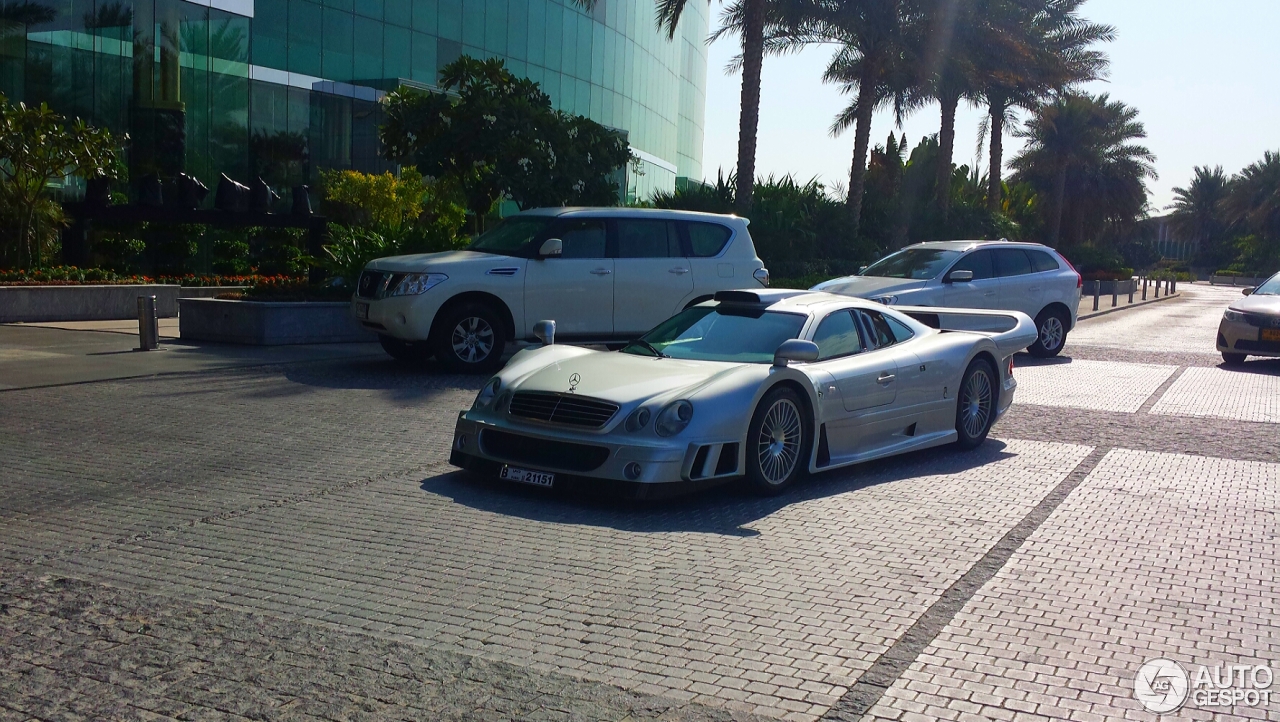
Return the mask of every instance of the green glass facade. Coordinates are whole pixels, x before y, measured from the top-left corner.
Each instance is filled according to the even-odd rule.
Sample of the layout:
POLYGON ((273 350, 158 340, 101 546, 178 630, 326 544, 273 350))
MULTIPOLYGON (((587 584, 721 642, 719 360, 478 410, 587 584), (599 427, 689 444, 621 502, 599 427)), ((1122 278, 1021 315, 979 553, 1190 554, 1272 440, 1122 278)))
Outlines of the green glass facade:
POLYGON ((653 0, 598 0, 589 11, 565 0, 22 0, 0 0, 0 89, 11 101, 46 102, 56 110, 132 136, 129 154, 132 178, 188 172, 213 187, 220 172, 243 182, 259 176, 281 189, 313 181, 321 168, 389 169, 378 153, 379 97, 401 83, 434 87, 440 68, 461 55, 503 58, 513 72, 539 82, 556 107, 625 131, 639 159, 628 171, 627 196, 645 198, 655 190, 673 188, 677 177, 701 178, 709 4, 691 1, 674 41, 655 28, 653 0))

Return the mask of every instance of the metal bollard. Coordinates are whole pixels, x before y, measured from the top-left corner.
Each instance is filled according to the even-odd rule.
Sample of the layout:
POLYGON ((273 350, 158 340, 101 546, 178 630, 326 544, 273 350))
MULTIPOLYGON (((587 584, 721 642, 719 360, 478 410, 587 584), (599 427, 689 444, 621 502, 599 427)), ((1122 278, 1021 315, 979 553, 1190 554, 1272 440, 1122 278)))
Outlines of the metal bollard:
POLYGON ((1157 300, 1160 296, 1160 291, 1161 281, 1157 279, 1154 284, 1154 296, 1157 300))
POLYGON ((1111 305, 1113 308, 1117 306, 1118 300, 1118 281, 1112 281, 1113 285, 1112 301, 1111 305))
POLYGON ((1143 277, 1142 282, 1142 293, 1141 300, 1146 301, 1147 299, 1148 287, 1148 283, 1149 279, 1147 277, 1143 277))
POLYGON ((1096 280, 1093 283, 1093 299, 1092 310, 1095 311, 1099 310, 1100 281, 1096 280))
POLYGON ((1171 280, 1171 293, 1176 293, 1176 285, 1177 281, 1175 276, 1175 278, 1171 280))
POLYGON ((1136 280, 1131 278, 1129 284, 1128 303, 1133 305, 1134 299, 1134 295, 1136 280))
POLYGON ((156 296, 141 296, 137 297, 139 329, 139 346, 137 350, 144 351, 154 350, 158 348, 158 323, 156 315, 156 296))

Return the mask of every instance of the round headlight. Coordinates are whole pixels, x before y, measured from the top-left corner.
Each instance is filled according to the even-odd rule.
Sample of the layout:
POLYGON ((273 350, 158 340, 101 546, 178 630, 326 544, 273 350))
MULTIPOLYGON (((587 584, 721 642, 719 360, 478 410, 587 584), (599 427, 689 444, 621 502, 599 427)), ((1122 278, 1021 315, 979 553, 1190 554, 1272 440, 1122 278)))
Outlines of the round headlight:
POLYGON ((640 407, 633 411, 627 418, 624 425, 625 429, 630 432, 635 432, 641 430, 647 426, 650 420, 651 414, 648 408, 640 407))
POLYGON ((473 405, 473 408, 481 409, 488 408, 493 402, 501 386, 501 382, 498 377, 494 377, 481 389, 473 405))
POLYGON ((688 400, 678 400, 664 407, 655 421, 655 429, 659 435, 664 437, 676 435, 685 429, 693 418, 693 406, 688 400))

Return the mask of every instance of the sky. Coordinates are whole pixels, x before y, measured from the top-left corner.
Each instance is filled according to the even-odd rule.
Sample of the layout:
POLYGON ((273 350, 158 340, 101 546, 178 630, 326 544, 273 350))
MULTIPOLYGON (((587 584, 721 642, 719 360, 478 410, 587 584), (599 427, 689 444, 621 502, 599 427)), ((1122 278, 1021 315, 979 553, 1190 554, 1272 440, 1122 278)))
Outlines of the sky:
MULTIPOLYGON (((1221 165, 1229 175, 1260 159, 1266 150, 1280 150, 1280 44, 1274 37, 1280 25, 1280 0, 1090 0, 1081 9, 1085 18, 1115 26, 1117 39, 1103 47, 1112 60, 1108 79, 1087 85, 1089 92, 1104 93, 1137 109, 1149 135, 1145 143, 1156 156, 1159 179, 1149 182, 1151 214, 1160 215, 1173 200, 1175 187, 1187 186, 1195 166, 1221 165)), ((794 174, 801 182, 816 177, 823 182, 847 184, 852 159, 853 129, 833 139, 828 131, 832 119, 849 101, 835 86, 822 83, 820 78, 833 49, 817 46, 794 55, 764 59, 757 165, 757 176, 794 174)), ((736 165, 741 75, 726 75, 723 68, 736 51, 734 38, 712 44, 709 56, 704 175, 713 180, 721 167, 726 173, 736 165)), ((889 113, 877 114, 871 130, 872 145, 883 144, 889 133, 906 133, 911 148, 924 136, 938 132, 939 108, 933 104, 907 119, 900 132, 889 113)), ((982 110, 962 106, 957 118, 955 163, 973 165, 982 110)), ((1023 142, 1005 134, 1005 159, 1011 159, 1023 142)), ((724 0, 713 0, 713 16, 718 14, 724 0)), ((980 168, 986 172, 985 152, 980 168)))

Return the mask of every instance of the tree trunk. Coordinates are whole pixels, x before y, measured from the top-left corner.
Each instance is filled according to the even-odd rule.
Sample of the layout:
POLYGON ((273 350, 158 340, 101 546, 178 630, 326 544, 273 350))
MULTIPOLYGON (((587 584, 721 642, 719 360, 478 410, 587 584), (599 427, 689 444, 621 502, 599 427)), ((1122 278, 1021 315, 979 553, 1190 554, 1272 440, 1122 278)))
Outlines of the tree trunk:
POLYGON ((935 183, 935 198, 936 206, 944 222, 949 214, 955 132, 955 119, 959 97, 940 98, 941 112, 941 124, 939 136, 939 152, 935 183))
POLYGON ((1002 212, 1002 139, 1005 109, 1001 104, 993 103, 990 107, 990 149, 988 192, 987 200, 988 204, 988 210, 993 214, 1002 212))
POLYGON ((761 74, 764 39, 764 0, 747 0, 746 14, 743 31, 743 60, 737 171, 737 184, 735 200, 735 209, 738 215, 747 216, 751 210, 754 182, 761 87, 761 74))
POLYGON ((28 267, 34 268, 38 268, 40 262, 39 255, 38 242, 33 241, 32 236, 32 228, 35 211, 36 202, 28 203, 23 215, 23 223, 21 231, 22 245, 26 247, 28 259, 28 267))
POLYGON ((875 102, 875 81, 876 70, 874 62, 866 62, 863 75, 859 83, 858 111, 856 118, 854 152, 850 175, 849 192, 847 200, 847 208, 851 230, 850 239, 856 240, 860 231, 860 217, 865 185, 865 180, 869 140, 875 102))
POLYGON ((1054 248, 1058 247, 1060 236, 1062 219, 1065 201, 1065 192, 1067 169, 1065 164, 1058 169, 1054 179, 1053 202, 1050 225, 1050 241, 1048 245, 1054 248))

